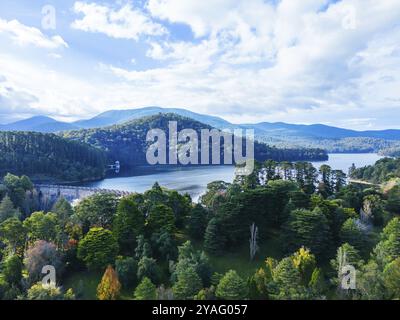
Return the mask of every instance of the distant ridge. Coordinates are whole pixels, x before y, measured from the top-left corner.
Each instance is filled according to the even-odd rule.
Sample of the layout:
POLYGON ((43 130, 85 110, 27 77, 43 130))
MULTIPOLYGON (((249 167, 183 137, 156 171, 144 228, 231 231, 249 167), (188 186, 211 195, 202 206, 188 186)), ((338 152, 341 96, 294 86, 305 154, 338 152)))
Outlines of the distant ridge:
POLYGON ((119 110, 112 110, 104 112, 90 119, 82 120, 71 123, 57 121, 49 117, 39 116, 5 125, 0 125, 0 131, 32 131, 46 133, 52 133, 83 129, 94 129, 124 124, 131 121, 155 115, 172 113, 195 120, 221 130, 226 129, 254 129, 256 139, 272 146, 284 147, 291 147, 322 148, 331 153, 340 153, 344 152, 359 153, 379 152, 389 155, 400 151, 400 130, 393 129, 385 130, 379 130, 359 131, 320 124, 305 125, 280 122, 273 123, 269 122, 264 122, 253 124, 234 124, 219 117, 194 112, 181 108, 165 108, 154 106, 135 109, 119 110))
POLYGON ((182 108, 164 108, 155 106, 135 109, 119 110, 112 110, 104 112, 92 118, 71 123, 58 121, 46 116, 38 116, 4 125, 0 125, 0 131, 35 131, 44 133, 82 129, 100 128, 108 126, 117 125, 144 117, 156 115, 160 113, 164 114, 171 113, 177 114, 209 125, 218 129, 249 128, 255 129, 257 135, 274 137, 291 136, 299 138, 337 139, 358 137, 362 137, 393 140, 400 140, 400 130, 395 129, 359 131, 341 128, 320 124, 305 125, 280 122, 273 123, 269 122, 264 122, 253 124, 234 124, 222 118, 193 112, 182 108))
MULTIPOLYGON (((176 121, 178 131, 189 128, 195 130, 199 137, 202 129, 213 129, 213 126, 175 113, 157 113, 157 114, 136 119, 116 125, 100 128, 82 129, 74 131, 63 132, 61 136, 67 139, 86 143, 101 149, 108 154, 110 164, 120 160, 121 165, 126 168, 132 168, 139 165, 147 165, 147 160, 146 155, 149 145, 146 138, 148 131, 155 128, 159 128, 165 132, 169 132, 169 122, 176 121)), ((254 155, 256 160, 263 161, 270 159, 278 161, 324 161, 329 158, 325 150, 314 148, 279 148, 256 141, 254 145, 254 155)), ((169 150, 169 142, 167 138, 165 149, 169 150)))
POLYGON ((0 131, 28 131, 46 133, 50 133, 69 130, 74 130, 80 128, 72 124, 58 121, 49 117, 43 116, 35 116, 28 119, 23 120, 4 125, 0 125, 0 131))
POLYGON ((231 123, 221 118, 212 116, 205 115, 189 111, 185 109, 177 108, 146 107, 145 108, 122 110, 113 110, 107 111, 87 120, 81 120, 74 123, 78 127, 86 129, 95 128, 119 124, 144 117, 156 115, 160 113, 164 114, 169 113, 174 113, 197 121, 202 122, 214 127, 220 128, 221 126, 232 127, 231 123))

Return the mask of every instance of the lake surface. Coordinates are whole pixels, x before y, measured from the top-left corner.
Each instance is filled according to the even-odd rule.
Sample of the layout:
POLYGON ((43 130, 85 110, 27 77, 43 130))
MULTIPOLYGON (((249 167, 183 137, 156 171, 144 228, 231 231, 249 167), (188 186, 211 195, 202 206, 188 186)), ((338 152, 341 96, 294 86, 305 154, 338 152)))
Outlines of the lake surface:
MULTIPOLYGON (((205 192, 207 184, 213 181, 222 180, 228 182, 232 182, 234 178, 234 166, 206 166, 184 167, 167 167, 139 167, 128 176, 121 176, 112 178, 108 178, 101 181, 83 184, 86 186, 101 188, 143 193, 145 191, 151 188, 156 181, 162 186, 183 193, 189 193, 195 202, 205 192)), ((330 165, 334 169, 343 170, 346 174, 353 163, 358 167, 361 167, 373 164, 382 157, 376 154, 329 154, 329 161, 317 162, 313 162, 314 166, 318 168, 324 164, 330 165)))

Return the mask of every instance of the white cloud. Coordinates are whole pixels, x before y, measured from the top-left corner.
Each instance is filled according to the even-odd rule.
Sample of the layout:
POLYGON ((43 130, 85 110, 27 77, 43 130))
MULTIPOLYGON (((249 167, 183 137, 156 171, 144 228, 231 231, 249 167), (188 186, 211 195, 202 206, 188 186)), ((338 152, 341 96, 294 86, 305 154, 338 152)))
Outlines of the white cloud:
MULTIPOLYGON (((335 112, 339 122, 351 117, 360 118, 360 113, 368 113, 369 118, 387 108, 400 108, 399 74, 400 68, 400 29, 397 24, 400 18, 400 1, 390 0, 384 2, 349 0, 329 5, 329 0, 310 0, 300 1, 282 0, 276 5, 259 0, 213 0, 212 4, 193 0, 184 1, 174 0, 149 0, 148 8, 151 13, 161 19, 187 24, 201 41, 197 44, 186 42, 152 42, 147 55, 157 60, 170 61, 167 67, 138 72, 118 69, 112 69, 118 76, 135 83, 135 88, 142 83, 168 101, 175 100, 165 94, 166 87, 173 92, 176 101, 197 109, 211 111, 242 122, 244 114, 248 121, 272 119, 295 121, 309 117, 317 121, 326 121, 335 112)), ((377 122, 382 122, 382 117, 377 117, 377 122)))
POLYGON ((62 57, 62 55, 55 53, 49 53, 48 56, 49 57, 53 59, 61 59, 62 57))
POLYGON ((72 24, 73 28, 88 32, 94 32, 103 33, 111 37, 121 39, 129 39, 138 40, 141 35, 159 36, 167 33, 167 31, 162 25, 155 23, 141 10, 132 6, 132 4, 128 3, 119 9, 114 9, 110 7, 101 5, 94 3, 87 3, 78 1, 74 5, 74 9, 75 13, 85 15, 81 20, 75 20, 72 24))
POLYGON ((35 109, 31 108, 31 104, 37 102, 38 98, 31 94, 24 91, 20 91, 11 86, 8 82, 6 77, 0 74, 0 123, 11 122, 10 118, 10 114, 15 113, 21 114, 22 113, 27 113, 33 114, 35 109))
POLYGON ((373 127, 397 127, 400 114, 400 29, 400 2, 396 0, 377 1, 369 0, 347 0, 328 5, 328 0, 281 1, 245 0, 149 0, 145 9, 139 9, 129 4, 117 8, 77 2, 75 10, 85 15, 82 19, 75 21, 74 26, 82 30, 105 33, 111 37, 140 40, 140 35, 154 35, 167 33, 164 27, 154 22, 153 18, 187 24, 193 31, 195 39, 191 41, 175 40, 172 28, 170 37, 146 37, 141 44, 149 46, 146 57, 154 60, 154 65, 135 56, 137 62, 124 68, 119 60, 113 65, 109 62, 93 72, 93 78, 98 79, 96 84, 87 76, 71 77, 62 72, 53 72, 37 65, 8 56, 0 58, 0 69, 18 92, 26 92, 40 99, 31 105, 39 110, 70 116, 83 116, 114 108, 130 108, 149 105, 185 107, 194 111, 222 116, 234 122, 282 121, 291 122, 321 122, 358 128, 373 127), (354 23, 349 23, 348 12, 353 12, 354 23), (132 18, 140 15, 138 21, 132 18))
POLYGON ((12 40, 17 44, 23 46, 29 45, 33 45, 37 47, 49 49, 55 49, 63 47, 68 49, 68 44, 64 41, 62 37, 58 35, 51 37, 44 35, 39 29, 32 27, 27 26, 23 24, 16 20, 7 21, 0 18, 0 33, 4 33, 11 37, 12 40))

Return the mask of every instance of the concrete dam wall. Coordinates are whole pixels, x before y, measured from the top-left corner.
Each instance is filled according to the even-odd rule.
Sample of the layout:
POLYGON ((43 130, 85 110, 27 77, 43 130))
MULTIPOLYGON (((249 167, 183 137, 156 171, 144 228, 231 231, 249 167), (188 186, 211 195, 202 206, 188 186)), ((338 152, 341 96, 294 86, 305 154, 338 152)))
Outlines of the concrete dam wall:
POLYGON ((120 197, 126 196, 132 193, 129 192, 116 190, 112 190, 95 188, 74 186, 52 185, 47 185, 37 184, 35 186, 39 199, 39 201, 42 207, 47 208, 51 207, 58 199, 64 197, 69 203, 73 204, 81 200, 91 196, 95 194, 104 193, 110 193, 120 197))

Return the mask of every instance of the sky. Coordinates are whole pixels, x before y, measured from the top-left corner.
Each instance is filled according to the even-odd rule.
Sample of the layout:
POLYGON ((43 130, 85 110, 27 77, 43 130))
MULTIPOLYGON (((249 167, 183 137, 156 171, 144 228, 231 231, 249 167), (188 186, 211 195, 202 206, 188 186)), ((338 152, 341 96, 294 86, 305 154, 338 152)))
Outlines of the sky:
POLYGON ((129 109, 147 106, 178 107, 201 113, 218 116, 235 123, 277 122, 302 123, 319 123, 361 130, 394 128, 400 130, 400 0, 206 0, 122 0, 118 1, 28 0, 0 0, 0 123, 6 123, 36 115, 46 115, 64 121, 72 121, 93 116, 101 112, 114 109, 129 109))

